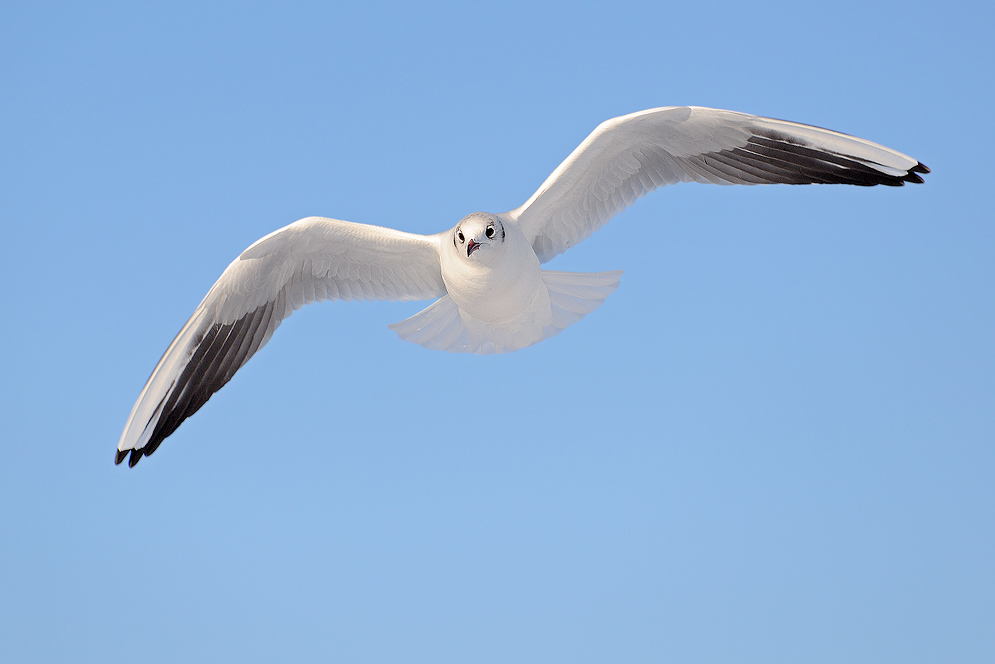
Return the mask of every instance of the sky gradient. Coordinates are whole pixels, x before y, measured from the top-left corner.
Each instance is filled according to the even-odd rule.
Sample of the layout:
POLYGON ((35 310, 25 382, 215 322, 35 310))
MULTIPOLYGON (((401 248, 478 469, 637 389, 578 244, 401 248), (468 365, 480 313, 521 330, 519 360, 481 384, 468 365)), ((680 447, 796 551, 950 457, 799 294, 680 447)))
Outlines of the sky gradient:
POLYGON ((841 662, 995 661, 995 224, 988 195, 993 11, 989 4, 781 3, 502 3, 501 9, 452 4, 217 3, 7 3, 0 8, 2 274, 6 293, 0 369, 0 661, 13 662, 841 662), (917 158, 933 169, 923 185, 898 188, 674 186, 653 193, 546 267, 574 271, 625 270, 621 286, 601 308, 553 339, 509 355, 478 357, 432 352, 401 341, 387 328, 427 303, 322 303, 298 311, 225 388, 138 467, 113 466, 114 449, 130 409, 158 358, 226 265, 254 240, 301 217, 316 215, 434 234, 476 210, 502 212, 519 206, 601 120, 647 108, 682 104, 714 106, 818 125, 876 141, 917 158))

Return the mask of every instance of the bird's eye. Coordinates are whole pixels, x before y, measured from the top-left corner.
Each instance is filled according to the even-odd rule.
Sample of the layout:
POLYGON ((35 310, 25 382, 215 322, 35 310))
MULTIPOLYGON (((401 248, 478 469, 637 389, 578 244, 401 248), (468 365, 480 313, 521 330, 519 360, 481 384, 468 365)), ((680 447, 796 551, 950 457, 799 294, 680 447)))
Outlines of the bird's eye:
POLYGON ((486 229, 485 233, 487 238, 493 238, 495 233, 494 227, 489 225, 486 229))
POLYGON ((464 235, 461 230, 457 230, 457 237, 460 243, 463 243, 465 239, 464 235))

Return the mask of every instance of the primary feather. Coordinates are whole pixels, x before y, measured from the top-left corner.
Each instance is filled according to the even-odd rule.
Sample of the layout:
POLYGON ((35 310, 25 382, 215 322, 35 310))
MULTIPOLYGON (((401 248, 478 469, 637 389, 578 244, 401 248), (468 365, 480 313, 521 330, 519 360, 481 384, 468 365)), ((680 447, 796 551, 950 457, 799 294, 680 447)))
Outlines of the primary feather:
POLYGON ((695 107, 669 107, 644 111, 605 121, 560 165, 524 205, 508 213, 531 239, 541 262, 545 262, 583 240, 640 197, 661 186, 685 182, 724 184, 809 184, 898 185, 924 182, 917 174, 929 171, 917 160, 874 143, 829 130, 730 111, 695 107))
POLYGON ((230 380, 236 371, 267 342, 281 322, 295 310, 314 301, 361 299, 419 300, 440 297, 446 293, 439 266, 437 240, 391 229, 311 216, 259 239, 230 264, 164 354, 135 404, 120 440, 116 460, 119 464, 129 453, 131 467, 144 455, 151 454, 178 426, 230 380))

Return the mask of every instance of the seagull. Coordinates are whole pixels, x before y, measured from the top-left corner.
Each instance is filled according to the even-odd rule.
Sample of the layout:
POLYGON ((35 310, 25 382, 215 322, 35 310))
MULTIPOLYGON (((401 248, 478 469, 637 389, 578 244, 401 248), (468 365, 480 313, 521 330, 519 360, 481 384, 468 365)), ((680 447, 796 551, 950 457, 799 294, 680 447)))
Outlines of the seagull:
POLYGON ((400 338, 436 350, 485 354, 510 352, 552 337, 599 307, 618 286, 621 272, 577 273, 542 270, 540 266, 588 237, 634 201, 658 187, 684 182, 723 184, 846 184, 864 186, 921 183, 929 169, 915 159, 869 141, 822 128, 731 111, 697 107, 663 107, 611 119, 598 126, 521 207, 501 214, 474 212, 444 231, 430 236, 322 217, 303 218, 256 241, 228 266, 167 349, 135 402, 117 447, 115 464, 127 458, 130 467, 154 451, 180 424, 203 406, 270 338, 281 322, 303 305, 322 300, 437 300, 418 314, 390 326, 400 338))

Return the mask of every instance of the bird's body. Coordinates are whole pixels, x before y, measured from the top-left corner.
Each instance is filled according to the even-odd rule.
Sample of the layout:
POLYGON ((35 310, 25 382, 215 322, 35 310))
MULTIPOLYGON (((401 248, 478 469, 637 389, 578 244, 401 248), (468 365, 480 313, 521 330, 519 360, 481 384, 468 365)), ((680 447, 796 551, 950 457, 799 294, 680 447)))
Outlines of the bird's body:
POLYGON ((454 251, 440 251, 442 275, 448 295, 461 311, 481 321, 498 324, 505 323, 516 314, 527 309, 536 296, 541 284, 541 266, 530 244, 516 225, 503 223, 498 216, 484 213, 474 213, 461 220, 458 232, 448 234, 453 240, 454 251), (465 238, 460 243, 459 234, 465 238))
POLYGON ((380 227, 315 217, 305 218, 258 240, 229 265, 160 360, 135 404, 118 445, 117 464, 130 455, 129 466, 150 453, 188 417, 201 407, 270 337, 280 322, 305 303, 329 299, 438 300, 421 312, 391 326, 401 338, 436 350, 485 353, 512 351, 551 337, 597 308, 618 285, 620 272, 582 274, 541 270, 541 264, 577 244, 642 195, 664 185, 690 181, 716 184, 831 183, 863 185, 921 183, 918 173, 929 172, 919 161, 869 141, 810 126, 726 111, 691 107, 669 107, 640 112, 604 122, 560 165, 522 207, 502 214, 473 212, 448 231, 425 236, 380 227))

